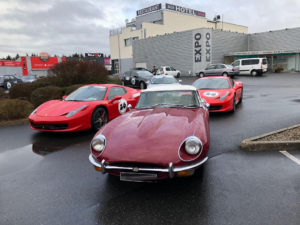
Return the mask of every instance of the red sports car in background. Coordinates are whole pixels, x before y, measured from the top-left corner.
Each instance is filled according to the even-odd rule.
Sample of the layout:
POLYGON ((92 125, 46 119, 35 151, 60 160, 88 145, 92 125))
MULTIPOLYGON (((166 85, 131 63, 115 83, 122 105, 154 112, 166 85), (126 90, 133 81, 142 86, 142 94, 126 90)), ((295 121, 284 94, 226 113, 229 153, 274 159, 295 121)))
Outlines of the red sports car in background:
POLYGON ((206 77, 197 79, 193 84, 197 89, 202 99, 203 97, 210 106, 209 109, 210 112, 224 112, 228 111, 235 112, 238 103, 242 102, 243 96, 243 85, 241 81, 236 81, 229 77, 222 77, 214 76, 212 77, 206 77))
POLYGON ((34 110, 29 117, 30 127, 35 130, 51 132, 70 132, 90 129, 99 130, 104 124, 127 111, 127 107, 129 104, 134 108, 140 95, 140 90, 136 90, 128 87, 112 84, 92 84, 90 85, 86 85, 79 88, 61 100, 52 100, 44 103, 34 110))
POLYGON ((210 140, 209 123, 209 114, 204 102, 200 98, 196 88, 186 85, 169 85, 167 86, 155 87, 142 91, 139 101, 135 109, 115 119, 100 129, 91 142, 91 152, 89 159, 96 170, 116 176, 120 176, 120 180, 129 181, 148 181, 160 179, 187 176, 191 176, 208 159, 207 155, 208 153, 210 140))

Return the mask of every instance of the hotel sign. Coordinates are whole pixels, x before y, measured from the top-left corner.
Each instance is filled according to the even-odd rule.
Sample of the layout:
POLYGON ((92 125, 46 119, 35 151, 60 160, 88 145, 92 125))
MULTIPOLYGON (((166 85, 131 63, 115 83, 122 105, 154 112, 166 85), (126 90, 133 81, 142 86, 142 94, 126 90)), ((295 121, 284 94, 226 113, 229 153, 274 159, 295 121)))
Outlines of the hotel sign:
POLYGON ((138 16, 148 13, 162 9, 161 8, 161 4, 156 4, 158 5, 154 5, 140 10, 136 11, 137 15, 138 16))
POLYGON ((166 9, 179 12, 192 15, 197 16, 206 17, 205 12, 203 12, 187 8, 183 7, 170 4, 166 3, 166 9))

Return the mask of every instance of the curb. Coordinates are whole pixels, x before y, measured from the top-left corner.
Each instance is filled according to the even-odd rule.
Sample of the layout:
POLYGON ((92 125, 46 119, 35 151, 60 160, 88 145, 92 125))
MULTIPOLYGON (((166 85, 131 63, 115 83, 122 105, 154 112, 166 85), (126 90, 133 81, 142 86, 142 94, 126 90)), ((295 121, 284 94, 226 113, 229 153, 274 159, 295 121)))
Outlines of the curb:
POLYGON ((0 127, 13 126, 17 125, 21 125, 29 123, 28 118, 24 118, 24 119, 11 120, 7 121, 0 121, 0 127))
POLYGON ((255 151, 274 150, 300 150, 300 140, 298 141, 259 141, 259 139, 275 134, 279 133, 299 127, 300 127, 300 124, 289 127, 281 129, 267 133, 257 136, 246 139, 241 142, 240 147, 243 149, 251 151, 255 151))

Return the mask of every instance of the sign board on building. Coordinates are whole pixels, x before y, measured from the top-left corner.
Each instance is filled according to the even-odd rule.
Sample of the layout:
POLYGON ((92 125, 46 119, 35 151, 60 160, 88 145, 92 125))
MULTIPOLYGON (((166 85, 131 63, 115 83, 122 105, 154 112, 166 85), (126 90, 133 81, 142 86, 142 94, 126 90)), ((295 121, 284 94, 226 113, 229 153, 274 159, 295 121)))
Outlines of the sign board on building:
POLYGON ((85 57, 102 57, 105 56, 101 53, 85 53, 85 57))
POLYGON ((53 67, 54 65, 58 63, 58 58, 56 57, 49 57, 47 61, 43 61, 40 57, 30 57, 31 67, 33 69, 49 69, 53 67))
POLYGON ((148 13, 162 9, 161 8, 161 4, 157 4, 152 6, 136 11, 137 15, 138 16, 148 13))
POLYGON ((202 12, 200 11, 187 8, 175 5, 166 3, 166 9, 179 12, 192 15, 197 16, 205 17, 206 16, 205 12, 202 12))
POLYGON ((15 67, 19 67, 21 66, 21 62, 19 61, 4 60, 1 60, 0 62, 0 66, 15 67))
POLYGON ((200 29, 198 30, 193 30, 193 68, 195 73, 199 73, 200 71, 204 69, 211 63, 212 59, 212 48, 211 43, 212 36, 211 29, 200 29))

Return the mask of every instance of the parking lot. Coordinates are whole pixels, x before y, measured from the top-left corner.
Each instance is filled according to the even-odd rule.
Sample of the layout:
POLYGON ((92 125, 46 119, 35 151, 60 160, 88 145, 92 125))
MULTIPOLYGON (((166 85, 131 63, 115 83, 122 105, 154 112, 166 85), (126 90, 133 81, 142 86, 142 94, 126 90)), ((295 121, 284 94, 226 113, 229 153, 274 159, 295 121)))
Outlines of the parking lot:
MULTIPOLYGON (((300 73, 267 74, 261 77, 241 76, 234 78, 242 81, 244 85, 244 99, 235 113, 211 114, 210 121, 211 143, 209 157, 203 176, 163 181, 155 183, 135 183, 121 182, 116 178, 96 172, 88 162, 89 146, 93 133, 89 131, 72 134, 50 134, 33 131, 26 125, 0 127, 1 146, 0 151, 0 224, 132 224, 279 224, 300 224, 300 202, 299 198, 300 186, 299 165, 278 151, 285 149, 277 149, 261 152, 248 152, 240 149, 239 144, 244 139, 274 130, 300 123, 300 73)), ((191 84, 196 78, 182 78, 184 84, 191 84)), ((300 160, 300 151, 290 151, 293 156, 300 160)))

